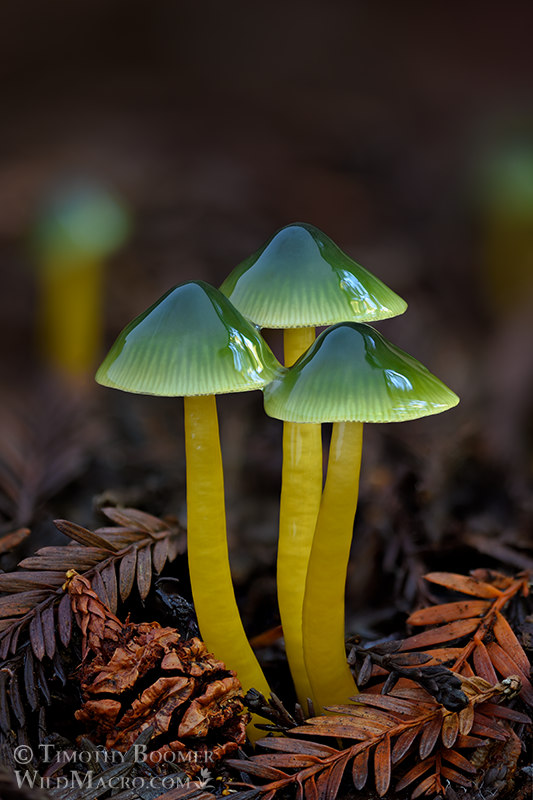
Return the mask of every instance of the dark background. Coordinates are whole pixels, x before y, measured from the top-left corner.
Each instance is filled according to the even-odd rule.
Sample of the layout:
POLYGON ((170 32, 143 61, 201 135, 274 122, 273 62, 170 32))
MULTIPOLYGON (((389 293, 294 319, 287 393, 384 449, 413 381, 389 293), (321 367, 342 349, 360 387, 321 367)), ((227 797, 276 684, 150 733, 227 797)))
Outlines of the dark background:
MULTIPOLYGON (((380 327, 395 343, 415 355, 461 396, 461 406, 445 415, 399 426, 376 426, 367 433, 361 512, 370 556, 365 568, 370 577, 379 559, 371 532, 392 527, 383 517, 406 491, 423 518, 417 534, 425 547, 446 547, 447 536, 468 535, 525 546, 531 519, 532 440, 533 132, 531 28, 533 14, 529 3, 369 2, 189 2, 112 0, 4 3, 0 27, 2 118, 0 129, 0 315, 5 431, 13 432, 13 409, 31 415, 40 402, 43 369, 34 346, 38 302, 34 263, 27 243, 40 203, 59 182, 80 176, 100 181, 121 195, 133 218, 132 237, 109 263, 105 301, 107 341, 170 286, 193 277, 217 283, 282 225, 295 221, 311 222, 409 301, 407 314, 380 327)), ((133 398, 96 387, 93 400, 105 435, 91 439, 92 454, 65 489, 22 513, 19 507, 4 511, 5 527, 72 514, 82 524, 94 524, 92 497, 103 492, 151 511, 184 513, 180 402, 133 398)), ((257 535, 258 547, 234 556, 237 578, 273 558, 279 467, 280 425, 262 418, 259 395, 220 403, 233 537, 257 535)), ((30 434, 21 451, 35 464, 30 434)), ((62 415, 45 420, 48 433, 62 415)), ((369 577, 353 590, 367 592, 369 577)), ((41 471, 58 469, 52 459, 41 471)), ((466 568, 474 557, 462 552, 466 568)))

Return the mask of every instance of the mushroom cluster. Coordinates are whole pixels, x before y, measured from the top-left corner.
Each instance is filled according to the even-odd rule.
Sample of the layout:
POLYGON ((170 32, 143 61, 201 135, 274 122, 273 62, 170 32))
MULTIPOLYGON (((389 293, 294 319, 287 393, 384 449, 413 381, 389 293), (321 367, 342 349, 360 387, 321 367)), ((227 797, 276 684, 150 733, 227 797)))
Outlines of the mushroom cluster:
POLYGON ((281 229, 258 251, 239 265, 218 290, 201 281, 190 281, 172 289, 122 331, 95 377, 103 385, 136 393, 184 397, 187 483, 188 553, 192 590, 201 635, 210 650, 236 672, 245 690, 253 687, 268 696, 269 686, 247 640, 235 600, 228 557, 223 475, 215 394, 263 389, 266 413, 284 421, 282 478, 277 573, 278 601, 288 660, 300 703, 306 708, 310 699, 317 710, 330 704, 345 702, 358 691, 346 661, 344 623, 344 588, 358 495, 363 423, 398 421, 439 413, 455 405, 459 398, 411 356, 398 349, 366 323, 404 313, 406 302, 343 252, 328 237, 309 224, 292 224, 281 229), (284 329, 284 367, 279 363, 258 331, 262 327, 284 329), (322 422, 333 422, 326 481, 323 486, 322 422), (315 340, 315 326, 329 327, 315 340))
POLYGON ((290 370, 265 387, 265 412, 271 416, 300 423, 333 422, 326 479, 317 520, 308 564, 302 616, 302 636, 304 659, 312 692, 311 697, 317 711, 325 706, 343 702, 358 691, 346 661, 344 622, 344 590, 357 502, 362 445, 363 423, 403 421, 441 412, 457 404, 457 396, 415 359, 395 346, 369 325, 363 323, 345 322, 328 328, 290 370))
MULTIPOLYGON (((221 289, 244 315, 263 328, 282 328, 284 332, 284 364, 290 368, 315 340, 315 328, 353 319, 373 321, 403 313, 407 304, 378 279, 343 253, 331 239, 313 226, 306 224, 291 224, 278 231, 263 247, 237 267, 222 284, 221 289)), ((322 496, 323 468, 321 420, 285 420, 283 430, 283 459, 277 567, 278 602, 288 661, 300 704, 306 709, 308 698, 314 698, 304 658, 302 622, 303 606, 309 559, 322 496)))

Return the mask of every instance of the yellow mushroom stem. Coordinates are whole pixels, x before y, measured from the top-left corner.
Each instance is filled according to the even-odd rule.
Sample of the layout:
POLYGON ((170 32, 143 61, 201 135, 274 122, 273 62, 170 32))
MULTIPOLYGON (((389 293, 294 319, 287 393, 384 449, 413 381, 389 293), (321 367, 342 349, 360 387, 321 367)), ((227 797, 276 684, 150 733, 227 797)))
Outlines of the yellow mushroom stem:
POLYGON ((40 327, 39 334, 41 350, 46 361, 52 366, 74 380, 82 378, 91 372, 99 355, 102 333, 103 263, 99 259, 88 259, 82 262, 72 264, 50 259, 42 264, 40 272, 40 327))
POLYGON ((344 703, 359 691, 346 661, 344 613, 346 577, 358 496, 363 424, 359 422, 340 422, 333 425, 326 481, 316 527, 309 564, 303 609, 303 643, 306 666, 316 706, 316 713, 320 714, 324 706, 344 703))
MULTIPOLYGON (((277 569, 278 600, 288 662, 299 702, 307 712, 307 698, 313 699, 304 660, 302 636, 302 611, 308 562, 321 498, 323 478, 321 428, 320 424, 301 424, 286 422, 283 428, 283 458, 277 569)), ((315 336, 314 327, 284 330, 285 365, 290 366, 313 343, 315 336)))
MULTIPOLYGON (((250 645, 243 627, 235 597, 230 568, 227 542, 223 471, 215 395, 184 397, 187 487, 188 560, 193 598, 201 635, 209 650, 229 668, 236 672, 245 692, 253 687, 268 698, 272 693, 250 645)), ((247 727, 249 737, 254 740, 263 734, 251 724, 247 727)), ((266 722, 261 717, 254 717, 252 721, 266 722)))

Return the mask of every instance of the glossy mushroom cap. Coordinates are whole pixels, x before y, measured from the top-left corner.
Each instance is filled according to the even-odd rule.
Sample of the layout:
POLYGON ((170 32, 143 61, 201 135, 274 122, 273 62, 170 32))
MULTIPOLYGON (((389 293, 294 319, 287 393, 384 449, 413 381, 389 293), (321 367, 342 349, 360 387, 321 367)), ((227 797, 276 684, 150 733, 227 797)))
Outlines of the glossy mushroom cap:
POLYGON ((408 420, 442 412, 456 405, 460 399, 418 361, 391 343, 369 325, 358 323, 342 323, 325 330, 304 355, 289 369, 284 371, 264 389, 265 410, 268 415, 285 421, 305 423, 355 421, 364 422, 391 422, 408 420))
POLYGON ((221 286, 221 290, 245 316, 261 327, 272 328, 291 328, 329 325, 346 320, 373 321, 402 314, 407 306, 406 302, 369 272, 342 252, 332 240, 312 225, 301 223, 294 223, 281 229, 259 250, 235 268, 221 286))
POLYGON ((202 281, 190 281, 171 289, 146 311, 130 323, 119 336, 96 374, 96 381, 104 385, 129 392, 165 396, 207 395, 260 389, 274 378, 280 365, 255 327, 247 321, 217 289, 202 281))

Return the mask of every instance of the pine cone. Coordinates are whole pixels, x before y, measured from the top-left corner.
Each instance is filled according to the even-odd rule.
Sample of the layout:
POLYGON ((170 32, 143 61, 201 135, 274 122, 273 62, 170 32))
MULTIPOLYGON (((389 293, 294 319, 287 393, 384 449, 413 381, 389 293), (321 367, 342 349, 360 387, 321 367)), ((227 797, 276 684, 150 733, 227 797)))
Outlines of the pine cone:
POLYGON ((208 652, 203 642, 196 638, 182 641, 176 629, 162 627, 156 622, 125 626, 120 640, 109 660, 102 653, 82 667, 81 682, 84 704, 76 713, 76 718, 92 727, 100 744, 121 751, 127 750, 146 727, 153 726, 152 746, 146 759, 155 765, 167 758, 169 752, 180 753, 179 762, 185 767, 199 768, 204 761, 197 754, 206 751, 214 754, 213 760, 234 750, 245 741, 245 729, 249 718, 244 708, 241 686, 233 672, 226 670, 225 665, 208 652))
POLYGON ((125 752, 148 726, 153 728, 146 758, 152 765, 175 760, 186 772, 193 773, 234 751, 245 741, 249 716, 243 702, 242 688, 235 674, 209 652, 202 641, 196 637, 183 641, 175 628, 159 626, 158 622, 121 625, 98 599, 87 582, 77 578, 72 578, 69 588, 78 623, 84 634, 84 651, 92 650, 95 658, 85 660, 79 671, 84 704, 74 715, 90 729, 93 740, 109 749, 125 752))

